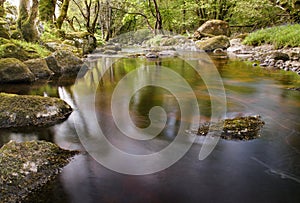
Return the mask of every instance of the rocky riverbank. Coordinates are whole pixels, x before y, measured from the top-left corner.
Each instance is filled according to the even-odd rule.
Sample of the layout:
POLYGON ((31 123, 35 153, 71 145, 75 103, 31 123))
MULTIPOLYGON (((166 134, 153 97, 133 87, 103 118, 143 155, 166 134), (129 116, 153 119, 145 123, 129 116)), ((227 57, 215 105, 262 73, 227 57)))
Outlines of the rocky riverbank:
POLYGON ((295 72, 300 76, 300 47, 292 48, 287 48, 277 49, 272 45, 252 46, 242 45, 242 39, 237 38, 230 41, 231 46, 226 50, 231 58, 237 58, 243 60, 252 62, 254 66, 261 66, 262 68, 275 70, 280 69, 287 71, 291 71, 295 72))

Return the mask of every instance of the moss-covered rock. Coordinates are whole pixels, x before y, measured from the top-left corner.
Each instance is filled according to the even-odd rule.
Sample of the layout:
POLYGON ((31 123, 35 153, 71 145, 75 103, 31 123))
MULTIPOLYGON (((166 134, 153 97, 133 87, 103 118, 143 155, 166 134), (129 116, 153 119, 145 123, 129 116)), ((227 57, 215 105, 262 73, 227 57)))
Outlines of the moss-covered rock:
POLYGON ((29 43, 19 40, 10 40, 4 39, 0 37, 0 58, 16 58, 22 61, 26 61, 26 60, 44 57, 50 54, 48 50, 37 44, 29 43))
POLYGON ((259 132, 261 128, 264 124, 264 122, 262 121, 260 116, 246 116, 244 117, 238 117, 230 119, 224 119, 217 123, 207 123, 201 124, 198 130, 197 134, 201 135, 205 135, 210 131, 221 131, 221 138, 225 139, 236 140, 247 140, 254 139, 260 136, 259 132))
POLYGON ((20 202, 33 192, 40 188, 57 175, 60 171, 60 169, 68 163, 71 157, 78 153, 77 151, 70 151, 59 148, 56 144, 43 141, 31 141, 20 143, 13 141, 11 141, 0 148, 0 185, 1 189, 0 202, 20 202))
POLYGON ((215 51, 213 50, 217 49, 228 49, 226 48, 230 47, 230 43, 229 38, 223 35, 219 35, 221 36, 217 36, 203 40, 198 41, 197 40, 196 45, 199 49, 209 52, 215 51))
POLYGON ((81 48, 83 54, 88 54, 95 50, 97 46, 97 41, 95 37, 91 34, 88 32, 74 32, 72 33, 67 33, 65 36, 66 39, 69 40, 73 41, 74 45, 78 48, 81 48))
POLYGON ((25 65, 27 65, 31 72, 38 78, 47 78, 54 74, 48 67, 47 63, 45 59, 32 59, 24 62, 25 65))
POLYGON ((50 70, 51 70, 56 74, 77 74, 82 67, 84 66, 84 62, 79 58, 69 51, 60 50, 55 52, 52 55, 46 58, 47 64, 50 70))
POLYGON ((35 96, 19 95, 0 93, 0 128, 7 128, 30 127, 37 127, 54 125, 55 124, 66 119, 72 112, 72 109, 67 103, 60 99, 47 97, 35 96))
POLYGON ((4 59, 0 59, 0 83, 14 83, 33 82, 35 78, 34 74, 30 71, 30 70, 24 63, 17 59, 13 58, 2 58, 4 59))

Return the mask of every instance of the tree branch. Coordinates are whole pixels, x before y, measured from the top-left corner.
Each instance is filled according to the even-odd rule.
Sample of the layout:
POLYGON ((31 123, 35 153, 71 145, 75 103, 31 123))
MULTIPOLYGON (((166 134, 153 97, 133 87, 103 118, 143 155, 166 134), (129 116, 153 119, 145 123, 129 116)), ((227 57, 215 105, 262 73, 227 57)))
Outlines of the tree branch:
POLYGON ((127 14, 134 15, 139 15, 143 17, 146 21, 147 25, 148 25, 149 29, 153 31, 154 30, 149 21, 147 16, 145 14, 138 12, 131 12, 118 8, 110 6, 112 10, 113 9, 114 9, 122 12, 127 14))

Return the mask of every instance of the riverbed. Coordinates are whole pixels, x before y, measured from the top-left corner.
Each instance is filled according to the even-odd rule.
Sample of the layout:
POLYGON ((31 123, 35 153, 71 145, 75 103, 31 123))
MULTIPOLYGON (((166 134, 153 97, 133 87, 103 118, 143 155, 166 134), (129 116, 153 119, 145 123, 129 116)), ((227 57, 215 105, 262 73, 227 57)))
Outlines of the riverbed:
MULTIPOLYGON (((11 93, 39 95, 60 97, 72 106, 75 110, 66 122, 47 128, 0 131, 0 146, 11 140, 23 141, 28 140, 45 140, 53 142, 63 148, 81 150, 83 154, 75 156, 70 164, 65 167, 60 175, 39 192, 31 197, 28 202, 109 202, 300 202, 300 180, 300 92, 289 88, 300 87, 300 77, 295 73, 265 70, 240 61, 211 55, 208 59, 189 53, 176 58, 162 58, 151 60, 144 58, 129 58, 122 55, 112 57, 99 55, 91 57, 87 62, 90 69, 86 74, 77 78, 55 78, 50 81, 42 81, 29 85, 1 85, 0 91, 11 93), (97 147, 86 142, 89 138, 99 134, 99 126, 107 140, 117 148, 130 154, 146 155, 158 152, 172 144, 180 134, 180 126, 184 123, 192 130, 197 127, 193 121, 205 122, 223 117, 229 118, 241 115, 260 115, 265 123, 259 138, 247 141, 218 140, 216 146, 204 160, 199 160, 199 153, 205 141, 204 137, 188 134, 194 140, 190 148, 180 159, 169 167, 144 175, 132 175, 114 171, 109 164, 100 164, 97 156, 93 154, 97 147), (111 109, 113 93, 119 87, 125 95, 129 87, 136 91, 130 99, 128 106, 120 102, 118 115, 123 115, 123 111, 129 111, 129 120, 141 129, 150 126, 149 111, 157 105, 165 109, 165 114, 156 119, 159 125, 160 119, 166 121, 163 129, 151 140, 134 140, 119 129, 114 120, 115 118, 111 109), (183 78, 194 92, 194 96, 180 89, 173 95, 171 90, 155 86, 153 81, 164 80, 174 84, 182 85, 183 78), (192 98, 197 100, 199 114, 186 115, 180 111, 188 107, 192 98), (137 69, 134 79, 120 87, 118 85, 124 77, 137 69), (181 76, 171 78, 163 72, 166 67, 181 76), (213 119, 213 108, 225 113, 213 119), (221 82, 221 86, 208 86, 210 80, 221 82), (200 74, 192 65, 197 64, 201 70, 205 70, 205 76, 200 74), (219 100, 224 100, 226 105, 222 106, 219 100), (141 83, 150 85, 140 88, 141 83), (182 98, 184 103, 177 103, 182 98), (213 89, 216 94, 212 96, 213 89)), ((141 168, 138 164, 132 167, 141 168)))

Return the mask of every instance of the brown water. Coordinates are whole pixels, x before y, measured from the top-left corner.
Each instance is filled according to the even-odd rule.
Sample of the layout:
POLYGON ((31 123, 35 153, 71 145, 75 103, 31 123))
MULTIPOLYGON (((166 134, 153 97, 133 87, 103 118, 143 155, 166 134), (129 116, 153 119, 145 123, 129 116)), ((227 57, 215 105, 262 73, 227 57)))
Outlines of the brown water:
MULTIPOLYGON (((140 176, 124 175, 105 168, 87 153, 77 156, 73 160, 51 184, 31 199, 29 202, 179 202, 300 202, 300 92, 287 89, 300 86, 300 77, 292 73, 280 72, 269 72, 238 61, 230 61, 226 59, 213 59, 224 83, 227 101, 227 112, 226 117, 232 117, 238 115, 259 114, 266 123, 262 130, 260 138, 252 141, 232 141, 220 140, 211 154, 203 162, 198 159, 200 149, 204 141, 199 137, 182 159, 167 169, 153 174, 140 176)), ((117 84, 125 75, 139 67, 152 65, 157 66, 158 73, 160 66, 168 67, 181 75, 188 82, 195 92, 201 114, 200 121, 206 121, 210 119, 212 98, 208 95, 208 90, 200 76, 183 59, 161 59, 157 61, 149 61, 145 59, 124 59, 117 62, 106 72, 101 80, 97 79, 103 70, 104 63, 109 63, 112 59, 100 59, 89 61, 90 70, 87 75, 79 80, 78 86, 73 85, 74 80, 64 79, 27 85, 1 86, 0 91, 24 94, 33 94, 55 96, 62 98, 72 105, 77 110, 73 112, 67 121, 49 128, 29 130, 24 132, 0 131, 0 146, 12 139, 20 141, 40 139, 54 142, 64 148, 85 150, 78 136, 75 125, 79 126, 87 136, 96 130, 95 123, 100 126, 110 142, 122 150, 137 154, 147 154, 158 151, 169 145, 175 139, 180 123, 189 122, 190 118, 181 116, 179 106, 173 94, 165 89, 151 86, 140 89, 130 101, 130 116, 136 126, 147 127, 150 123, 148 115, 151 108, 155 106, 161 106, 165 109, 167 117, 167 124, 158 136, 150 141, 134 141, 124 136, 116 127, 110 109, 112 93, 117 84), (96 90, 95 108, 97 122, 91 115, 92 107, 78 104, 91 99, 90 89, 96 90)), ((190 98, 182 92, 180 97, 190 98)))

